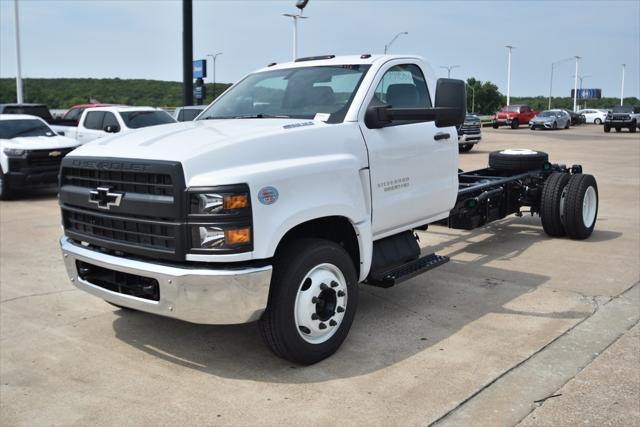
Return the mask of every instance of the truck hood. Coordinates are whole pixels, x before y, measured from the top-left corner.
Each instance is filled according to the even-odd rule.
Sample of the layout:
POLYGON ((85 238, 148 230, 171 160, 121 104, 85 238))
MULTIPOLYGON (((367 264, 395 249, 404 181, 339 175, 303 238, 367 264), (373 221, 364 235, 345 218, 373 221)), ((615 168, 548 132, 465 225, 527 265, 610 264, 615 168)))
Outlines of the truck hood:
POLYGON ((74 139, 62 136, 53 136, 49 137, 45 136, 38 136, 36 137, 18 137, 10 139, 0 139, 0 143, 3 148, 15 148, 29 150, 51 149, 75 147, 80 144, 74 139))
MULTIPOLYGON (((353 140, 363 142, 357 123, 329 124, 320 121, 301 119, 223 119, 195 121, 149 127, 124 134, 102 138, 83 145, 72 153, 70 157, 92 157, 155 160, 174 160, 182 163, 187 185, 200 185, 206 174, 209 186, 213 182, 220 183, 233 182, 238 179, 246 179, 250 175, 261 171, 284 167, 283 162, 287 163, 325 156, 345 155, 348 150, 343 146, 353 140), (332 140, 337 144, 326 143, 332 140)), ((355 143, 350 147, 359 147, 355 143)))

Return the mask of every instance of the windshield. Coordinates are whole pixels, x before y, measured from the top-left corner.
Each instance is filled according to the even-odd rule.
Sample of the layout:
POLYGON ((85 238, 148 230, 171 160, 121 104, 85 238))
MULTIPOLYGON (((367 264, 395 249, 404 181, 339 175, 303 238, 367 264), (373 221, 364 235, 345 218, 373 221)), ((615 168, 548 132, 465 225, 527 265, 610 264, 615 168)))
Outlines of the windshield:
POLYGON ((250 75, 233 87, 203 113, 198 120, 209 119, 261 118, 286 117, 308 119, 314 119, 318 115, 322 115, 320 119, 328 123, 339 123, 343 121, 358 88, 370 65, 341 65, 339 66, 319 66, 267 71, 250 75))
POLYGON ((28 119, 24 120, 0 120, 0 139, 11 139, 16 137, 55 136, 55 133, 45 124, 39 120, 33 119, 28 119))
POLYGON ((506 106, 501 109, 501 112, 517 112, 519 111, 519 107, 517 106, 513 106, 513 105, 511 106, 506 106))
POLYGON ((23 114, 36 116, 48 121, 52 120, 52 117, 49 111, 45 106, 37 105, 13 105, 9 106, 6 106, 2 112, 5 114, 23 114))
POLYGON ((539 114, 539 117, 553 117, 558 114, 558 112, 550 111, 544 111, 539 114))
POLYGON ((613 108, 613 112, 616 113, 632 113, 633 111, 633 107, 631 106, 617 106, 613 108))
POLYGON ((128 128, 133 129, 164 124, 173 123, 177 122, 165 111, 157 111, 136 111, 120 112, 123 120, 128 128))

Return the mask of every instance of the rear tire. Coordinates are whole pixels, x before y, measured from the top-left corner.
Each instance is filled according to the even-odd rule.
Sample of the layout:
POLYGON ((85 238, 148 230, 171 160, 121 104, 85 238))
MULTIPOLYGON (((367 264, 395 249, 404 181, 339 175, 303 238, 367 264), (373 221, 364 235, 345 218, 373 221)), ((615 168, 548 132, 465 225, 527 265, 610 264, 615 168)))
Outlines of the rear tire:
POLYGON ((562 213, 563 201, 563 194, 570 178, 570 174, 555 172, 549 176, 545 182, 541 196, 540 211, 543 229, 548 236, 553 237, 563 237, 566 233, 563 223, 562 213))
POLYGON ((462 144, 460 145, 459 146, 459 152, 464 153, 471 151, 474 145, 475 144, 462 144))
POLYGON ((511 129, 518 129, 519 127, 519 121, 516 119, 511 122, 511 129))
POLYGON ((489 155, 489 167, 496 170, 516 172, 540 169, 548 162, 548 154, 543 152, 519 149, 515 149, 513 150, 507 150, 491 152, 489 155))
POLYGON ((499 125, 497 123, 493 123, 492 125, 493 129, 498 129, 499 125))
POLYGON ((567 121, 564 127, 564 129, 569 129, 570 127, 570 121, 567 121))
POLYGON ((588 238, 592 233, 596 223, 599 201, 597 184, 595 179, 592 175, 584 174, 574 174, 570 178, 566 188, 566 198, 564 204, 564 226, 567 234, 571 239, 582 240, 588 238))
POLYGON ((260 321, 260 328, 264 341, 273 353, 280 357, 299 364, 308 365, 321 361, 336 352, 347 336, 356 311, 358 299, 357 277, 354 264, 348 253, 339 245, 333 242, 321 239, 302 239, 292 243, 279 252, 275 260, 268 305, 260 321))
POLYGON ((594 121, 594 124, 598 125, 602 124, 602 120, 600 118, 596 118, 594 121))

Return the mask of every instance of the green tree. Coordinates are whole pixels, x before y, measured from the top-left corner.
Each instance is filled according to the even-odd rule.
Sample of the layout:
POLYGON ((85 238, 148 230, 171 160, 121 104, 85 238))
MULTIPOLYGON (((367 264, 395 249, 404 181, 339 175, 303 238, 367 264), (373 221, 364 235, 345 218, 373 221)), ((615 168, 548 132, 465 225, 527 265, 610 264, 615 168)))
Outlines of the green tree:
POLYGON ((474 111, 479 114, 492 114, 502 106, 504 102, 504 98, 498 90, 497 86, 489 81, 483 82, 474 78, 469 78, 467 81, 467 107, 469 111, 474 111), (474 102, 474 90, 475 92, 475 104, 474 102))

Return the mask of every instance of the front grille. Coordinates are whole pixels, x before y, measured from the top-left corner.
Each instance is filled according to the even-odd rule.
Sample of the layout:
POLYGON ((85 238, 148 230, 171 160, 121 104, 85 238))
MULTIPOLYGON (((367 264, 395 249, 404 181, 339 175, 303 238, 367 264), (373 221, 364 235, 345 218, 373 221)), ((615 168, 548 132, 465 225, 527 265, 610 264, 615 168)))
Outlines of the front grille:
POLYGON ((176 243, 178 227, 171 223, 164 223, 111 216, 76 210, 63 210, 63 221, 65 229, 71 233, 86 236, 90 236, 100 239, 115 242, 121 242, 139 247, 166 252, 173 252, 176 247, 176 243))
POLYGON ((9 158, 9 170, 14 171, 32 172, 51 171, 57 171, 60 167, 62 158, 75 148, 65 148, 67 149, 35 150, 27 150, 25 157, 19 158, 9 158))
POLYGON ((481 133, 481 128, 480 123, 464 123, 460 128, 459 133, 462 134, 477 134, 481 133))
POLYGON ((85 188, 108 187, 115 191, 128 192, 153 195, 174 196, 174 188, 171 176, 167 174, 140 172, 129 172, 91 169, 69 167, 71 168, 65 168, 62 178, 62 185, 66 184, 85 188))
POLYGON ((97 266, 81 261, 76 261, 76 266, 79 278, 93 285, 110 291, 153 301, 160 301, 159 282, 155 279, 117 271, 97 266))
POLYGON ((185 187, 182 169, 180 162, 158 161, 145 161, 121 159, 101 159, 68 157, 63 160, 60 177, 60 201, 65 234, 71 239, 88 243, 93 247, 117 253, 175 261, 183 261, 185 257, 186 238, 185 227, 186 210, 184 197, 185 187), (96 202, 95 193, 98 187, 107 189, 107 194, 120 194, 119 203, 110 205, 96 202))
POLYGON ((630 116, 626 114, 615 114, 612 116, 612 120, 619 121, 626 121, 630 120, 630 116))

